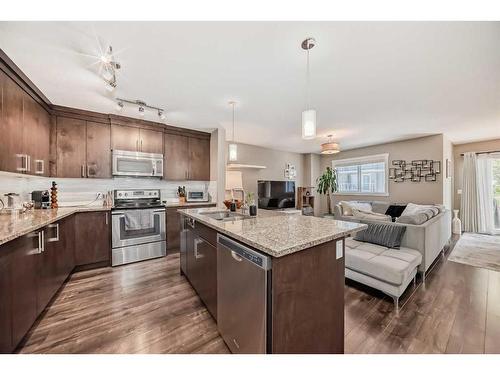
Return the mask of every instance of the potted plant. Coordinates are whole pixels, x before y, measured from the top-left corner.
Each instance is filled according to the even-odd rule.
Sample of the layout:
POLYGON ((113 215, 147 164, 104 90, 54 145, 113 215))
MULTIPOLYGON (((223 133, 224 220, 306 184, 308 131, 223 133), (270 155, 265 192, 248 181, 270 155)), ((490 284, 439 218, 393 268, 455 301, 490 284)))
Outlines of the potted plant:
POLYGON ((330 167, 327 167, 325 172, 317 179, 317 192, 320 194, 326 194, 327 197, 328 215, 332 215, 331 203, 331 199, 330 194, 337 191, 337 180, 336 171, 330 167))

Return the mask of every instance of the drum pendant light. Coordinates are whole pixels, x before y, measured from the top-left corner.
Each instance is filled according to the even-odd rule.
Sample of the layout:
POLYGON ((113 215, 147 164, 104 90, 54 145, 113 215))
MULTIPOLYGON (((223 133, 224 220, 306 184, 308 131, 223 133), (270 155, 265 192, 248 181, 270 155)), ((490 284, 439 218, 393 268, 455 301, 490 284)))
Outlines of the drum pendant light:
POLYGON ((302 138, 307 140, 310 139, 314 139, 316 136, 316 110, 310 108, 310 77, 309 58, 309 54, 310 50, 315 46, 316 42, 314 38, 308 38, 303 41, 301 45, 302 49, 307 50, 307 75, 306 79, 307 83, 307 109, 302 112, 302 138))

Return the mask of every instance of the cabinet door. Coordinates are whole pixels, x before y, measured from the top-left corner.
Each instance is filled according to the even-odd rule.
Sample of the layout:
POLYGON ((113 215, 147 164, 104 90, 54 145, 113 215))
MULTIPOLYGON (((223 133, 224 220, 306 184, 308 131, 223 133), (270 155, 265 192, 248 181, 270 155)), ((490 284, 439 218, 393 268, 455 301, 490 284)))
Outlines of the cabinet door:
POLYGON ((87 170, 86 176, 90 178, 111 178, 111 134, 110 125, 92 122, 87 121, 86 138, 87 145, 86 146, 86 158, 87 170))
POLYGON ((204 181, 210 181, 210 139, 204 139, 189 137, 188 145, 189 151, 189 169, 188 178, 189 180, 204 181))
POLYGON ((139 142, 140 138, 139 133, 141 129, 133 127, 116 125, 111 125, 111 146, 113 150, 135 151, 133 152, 139 151, 139 142))
POLYGON ((12 345, 12 320, 11 315, 12 303, 11 270, 11 266, 10 262, 11 254, 9 251, 9 242, 6 245, 0 246, 0 353, 10 353, 14 349, 12 345))
POLYGON ((24 128, 23 152, 30 156, 29 160, 30 162, 27 173, 35 175, 45 176, 49 176, 49 169, 50 125, 51 120, 50 115, 47 111, 30 96, 26 93, 23 93, 24 120, 23 124, 24 128))
POLYGON ((185 136, 169 134, 164 134, 164 174, 163 178, 167 180, 173 180, 178 181, 187 179, 187 174, 189 166, 188 138, 185 136))
POLYGON ((109 212, 105 212, 93 212, 77 213, 75 217, 75 265, 85 265, 102 262, 110 262, 110 223, 109 212))
POLYGON ((0 144, 0 170, 10 172, 15 172, 19 173, 27 170, 27 158, 22 156, 23 152, 23 91, 19 86, 0 70, 0 82, 2 85, 2 118, 0 124, 0 133, 2 137, 0 144))
POLYGON ((12 309, 12 339, 13 347, 16 347, 35 321, 37 317, 37 292, 38 276, 37 278, 39 256, 38 241, 38 232, 34 232, 16 239, 6 244, 12 253, 11 264, 12 309))
POLYGON ((43 228, 44 236, 44 245, 42 253, 39 255, 38 268, 38 272, 37 308, 37 314, 41 314, 53 296, 57 291, 59 287, 58 282, 57 254, 58 250, 57 237, 58 229, 56 229, 59 224, 55 223, 47 227, 43 228))
POLYGON ((140 150, 141 152, 161 154, 163 153, 163 132, 155 131, 154 130, 140 129, 140 150))
POLYGON ((58 117, 57 120, 57 177, 67 177, 72 178, 85 177, 86 151, 86 122, 82 120, 63 117, 58 117))
POLYGON ((195 257, 196 261, 200 263, 197 276, 197 284, 195 287, 200 297, 213 317, 217 320, 217 249, 203 238, 199 237, 195 241, 195 246, 197 255, 195 257))
POLYGON ((167 246, 167 250, 169 250, 169 253, 174 252, 178 252, 180 248, 180 242, 181 220, 181 215, 177 212, 178 208, 177 207, 173 208, 166 208, 166 226, 167 246))

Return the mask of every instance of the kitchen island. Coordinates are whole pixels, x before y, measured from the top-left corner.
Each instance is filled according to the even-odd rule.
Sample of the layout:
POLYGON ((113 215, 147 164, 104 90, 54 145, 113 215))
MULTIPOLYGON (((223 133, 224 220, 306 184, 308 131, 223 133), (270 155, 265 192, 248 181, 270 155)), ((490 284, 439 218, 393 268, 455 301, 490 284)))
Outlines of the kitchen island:
POLYGON ((181 233, 181 271, 186 276, 217 322, 219 331, 232 353, 344 353, 344 238, 367 227, 363 224, 260 210, 258 216, 253 218, 226 213, 216 208, 205 209, 190 209, 179 211, 184 218, 181 233))

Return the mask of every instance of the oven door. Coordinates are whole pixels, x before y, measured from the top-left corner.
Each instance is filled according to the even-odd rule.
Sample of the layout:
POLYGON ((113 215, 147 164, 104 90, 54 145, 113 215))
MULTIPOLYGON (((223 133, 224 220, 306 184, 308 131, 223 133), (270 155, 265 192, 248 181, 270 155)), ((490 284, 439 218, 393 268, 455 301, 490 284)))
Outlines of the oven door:
POLYGON ((113 152, 113 175, 118 176, 156 177, 163 177, 163 155, 159 154, 151 154, 147 153, 123 151, 118 150, 113 152))
POLYGON ((140 209, 141 213, 148 213, 152 215, 151 226, 139 229, 127 229, 125 219, 125 215, 132 210, 128 210, 112 211, 112 247, 115 248, 135 245, 166 240, 166 232, 165 209, 140 209))

